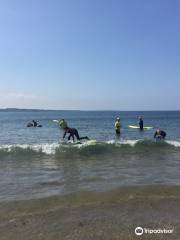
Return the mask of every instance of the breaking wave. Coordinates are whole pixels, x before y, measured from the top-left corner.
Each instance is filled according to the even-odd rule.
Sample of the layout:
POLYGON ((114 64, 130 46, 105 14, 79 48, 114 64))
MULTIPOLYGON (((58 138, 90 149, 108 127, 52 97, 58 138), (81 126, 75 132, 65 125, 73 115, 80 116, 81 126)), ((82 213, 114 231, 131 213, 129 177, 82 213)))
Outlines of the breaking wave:
POLYGON ((54 143, 32 144, 6 144, 0 145, 0 155, 5 154, 27 154, 34 153, 50 155, 54 155, 61 152, 76 151, 86 151, 92 150, 92 152, 105 153, 106 152, 120 151, 124 150, 128 152, 128 151, 132 149, 136 149, 140 151, 145 151, 150 148, 155 151, 156 150, 161 148, 162 149, 175 149, 179 151, 180 149, 180 141, 169 141, 171 140, 161 142, 161 141, 157 142, 150 140, 123 140, 119 141, 111 140, 110 141, 100 142, 96 142, 93 144, 87 142, 80 144, 74 144, 54 143))

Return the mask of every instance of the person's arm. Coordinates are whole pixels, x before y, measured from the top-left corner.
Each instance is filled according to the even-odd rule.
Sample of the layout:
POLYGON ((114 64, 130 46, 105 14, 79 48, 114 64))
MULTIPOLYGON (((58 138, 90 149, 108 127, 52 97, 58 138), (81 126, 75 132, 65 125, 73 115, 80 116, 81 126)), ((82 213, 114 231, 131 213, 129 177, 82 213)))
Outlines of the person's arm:
POLYGON ((154 133, 154 138, 156 138, 157 134, 157 132, 154 133))

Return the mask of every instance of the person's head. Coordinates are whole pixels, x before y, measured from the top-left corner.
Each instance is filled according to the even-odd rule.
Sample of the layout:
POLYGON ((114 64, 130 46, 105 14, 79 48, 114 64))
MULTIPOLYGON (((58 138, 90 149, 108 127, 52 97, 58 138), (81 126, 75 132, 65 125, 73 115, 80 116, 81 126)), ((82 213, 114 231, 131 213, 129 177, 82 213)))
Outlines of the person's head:
POLYGON ((142 116, 139 116, 139 120, 142 120, 142 116))
POLYGON ((32 120, 32 122, 35 122, 35 120, 32 120))
POLYGON ((159 128, 155 131, 158 133, 160 133, 160 129, 159 128))
POLYGON ((67 124, 65 120, 63 119, 61 119, 59 123, 60 127, 63 129, 67 128, 67 124))
POLYGON ((120 121, 120 118, 118 117, 117 116, 116 121, 120 121))

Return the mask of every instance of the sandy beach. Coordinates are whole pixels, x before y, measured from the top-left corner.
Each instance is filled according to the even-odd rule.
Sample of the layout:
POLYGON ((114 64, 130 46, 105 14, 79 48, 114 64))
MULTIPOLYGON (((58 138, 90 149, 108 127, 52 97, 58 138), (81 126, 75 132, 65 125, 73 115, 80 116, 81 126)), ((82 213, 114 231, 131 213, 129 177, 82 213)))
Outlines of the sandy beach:
POLYGON ((8 240, 12 239, 17 240, 23 239, 30 240, 38 240, 42 239, 49 240, 61 239, 65 240, 102 239, 120 239, 124 240, 135 239, 180 239, 180 187, 154 187, 150 186, 146 187, 127 188, 122 188, 114 191, 101 193, 87 192, 81 192, 64 196, 58 196, 41 199, 21 201, 5 202, 0 204, 0 224, 1 240, 8 240), (173 229, 173 234, 144 234, 141 236, 135 236, 134 229, 139 226, 145 228, 156 229, 160 228, 173 229))

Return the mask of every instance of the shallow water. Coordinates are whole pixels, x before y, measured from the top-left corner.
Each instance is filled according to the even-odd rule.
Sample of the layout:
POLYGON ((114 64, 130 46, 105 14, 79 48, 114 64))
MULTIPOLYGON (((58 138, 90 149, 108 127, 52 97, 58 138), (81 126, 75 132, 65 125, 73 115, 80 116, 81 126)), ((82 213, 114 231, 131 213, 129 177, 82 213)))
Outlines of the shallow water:
POLYGON ((2 128, 0 139, 0 200, 29 199, 61 194, 67 194, 86 190, 102 192, 107 191, 123 186, 132 186, 162 184, 165 185, 180 185, 180 126, 179 122, 180 116, 180 112, 146 112, 142 113, 134 112, 104 112, 54 111, 39 111, 37 112, 0 112, 0 121, 2 128), (81 135, 87 135, 93 139, 97 139, 97 144, 92 146, 86 144, 78 145, 66 145, 59 143, 59 139, 62 133, 52 120, 63 117, 66 118, 70 126, 78 128, 81 135), (144 131, 143 133, 136 130, 129 129, 127 125, 132 124, 136 124, 138 115, 144 115, 145 126, 162 127, 168 134, 166 142, 154 142, 152 138, 154 130, 144 131), (123 125, 121 138, 117 140, 115 137, 113 125, 115 116, 120 116, 123 125), (38 119, 44 128, 26 128, 26 124, 33 119, 38 119))

